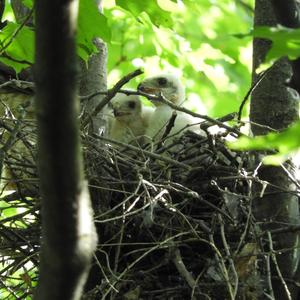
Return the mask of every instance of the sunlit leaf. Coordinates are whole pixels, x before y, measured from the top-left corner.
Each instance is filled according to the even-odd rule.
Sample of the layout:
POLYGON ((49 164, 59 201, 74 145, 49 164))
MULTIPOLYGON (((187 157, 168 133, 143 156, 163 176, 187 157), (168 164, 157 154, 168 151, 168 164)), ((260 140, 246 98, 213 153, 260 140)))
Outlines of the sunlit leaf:
POLYGON ((1 45, 0 50, 5 48, 5 52, 12 60, 6 58, 0 55, 0 60, 6 64, 14 68, 17 72, 21 71, 24 67, 28 67, 34 60, 34 33, 32 29, 26 26, 25 26, 20 30, 18 31, 20 25, 9 21, 0 33, 0 41, 1 45), (16 61, 23 61, 24 63, 19 63, 16 61), (25 63, 27 62, 30 64, 25 63))
POLYGON ((111 38, 111 32, 108 26, 106 17, 99 12, 95 0, 81 0, 79 6, 78 26, 77 41, 78 47, 81 48, 78 52, 82 59, 86 59, 92 53, 98 51, 93 43, 93 38, 99 37, 103 39, 104 41, 109 42, 111 38))
POLYGON ((162 25, 166 27, 171 27, 173 26, 173 22, 171 17, 171 13, 166 11, 161 8, 155 0, 149 1, 124 0, 116 0, 116 4, 126 10, 132 13, 132 15, 138 18, 143 12, 148 14, 150 18, 154 25, 158 26, 162 25))
POLYGON ((33 0, 22 0, 22 2, 26 7, 31 8, 33 7, 33 0))
POLYGON ((297 59, 300 55, 300 29, 293 29, 280 26, 276 27, 267 27, 263 26, 256 28, 248 34, 244 35, 236 35, 240 37, 251 36, 259 38, 263 38, 273 41, 272 45, 266 57, 265 62, 273 61, 283 56, 287 56, 291 59, 297 59))
POLYGON ((240 137, 237 141, 229 143, 228 144, 230 148, 238 150, 278 150, 280 154, 270 156, 264 160, 267 162, 273 164, 277 162, 280 162, 286 158, 288 154, 300 148, 300 121, 299 121, 293 125, 289 128, 282 132, 278 133, 270 133, 264 136, 259 136, 254 138, 246 137, 240 137))

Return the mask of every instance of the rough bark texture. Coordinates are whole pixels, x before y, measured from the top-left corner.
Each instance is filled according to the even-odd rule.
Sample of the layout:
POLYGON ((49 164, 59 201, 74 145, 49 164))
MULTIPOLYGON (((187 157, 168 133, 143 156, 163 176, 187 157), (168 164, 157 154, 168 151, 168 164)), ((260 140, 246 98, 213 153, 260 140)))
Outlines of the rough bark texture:
MULTIPOLYGON (((294 28, 300 28, 300 6, 298 1, 292 0, 287 0, 283 1, 279 0, 272 0, 273 7, 277 18, 278 23, 285 27, 294 28)), ((293 74, 291 79, 289 85, 300 93, 300 58, 290 62, 293 70, 293 74)))
MULTIPOLYGON (((92 55, 87 64, 80 60, 81 75, 80 82, 80 95, 90 95, 100 91, 103 92, 107 92, 107 45, 99 38, 95 38, 94 42, 99 52, 92 55)), ((90 188, 90 192, 94 209, 98 212, 106 211, 108 206, 108 198, 106 189, 90 188)), ((89 132, 97 135, 105 135, 107 124, 105 116, 102 111, 95 116, 91 118, 88 129, 89 132)), ((102 274, 95 260, 94 261, 87 280, 86 286, 86 290, 90 290, 99 285, 102 279, 102 274)), ((106 95, 97 95, 87 102, 83 104, 87 115, 91 114, 97 106, 103 99, 106 95)), ((103 235, 104 229, 98 223, 97 228, 98 233, 103 235)), ((96 0, 100 12, 102 12, 102 0, 96 0)), ((102 172, 105 170, 98 170, 98 174, 95 174, 96 178, 102 172)), ((97 183, 92 181, 89 185, 93 186, 93 184, 98 185, 97 183)), ((98 261, 102 261, 102 257, 98 257, 98 261)), ((94 163, 87 161, 87 165, 94 163)))
MULTIPOLYGON (((277 129, 283 129, 289 126, 293 122, 298 119, 298 96, 297 92, 288 87, 286 83, 289 81, 292 75, 292 69, 287 59, 283 58, 276 62, 272 69, 254 91, 252 97, 250 112, 251 121, 277 129)), ((291 193, 295 190, 295 186, 288 177, 285 171, 280 167, 262 166, 257 173, 260 178, 271 183, 265 191, 263 197, 259 197, 263 187, 259 184, 255 185, 253 190, 254 194, 253 206, 254 214, 258 221, 263 222, 262 230, 267 230, 290 224, 299 224, 299 209, 297 196, 291 193), (290 193, 281 191, 290 191, 290 193)), ((299 246, 298 241, 299 237, 299 233, 292 233, 277 235, 274 239, 274 249, 292 249, 277 255, 277 260, 283 276, 287 279, 294 279, 299 261, 299 246)), ((277 22, 272 5, 271 0, 256 0, 254 26, 276 26, 277 22)), ((270 46, 270 42, 262 39, 254 39, 253 70, 257 68, 263 60, 270 46)), ((273 279, 273 286, 276 299, 288 299, 287 293, 285 292, 281 283, 277 279, 273 279)), ((269 133, 269 129, 252 125, 252 132, 256 135, 261 135, 269 133)), ((294 285, 288 283, 288 287, 291 292, 292 299, 296 299, 297 289, 294 285)), ((253 81, 257 78, 253 72, 253 81)), ((278 277, 278 274, 274 271, 273 275, 278 277)))
POLYGON ((39 282, 35 298, 44 300, 63 299, 80 299, 82 289, 87 276, 91 260, 96 244, 96 238, 87 186, 83 177, 83 166, 80 148, 79 127, 77 123, 78 109, 79 104, 76 99, 77 93, 77 61, 74 36, 75 32, 77 1, 67 0, 54 1, 36 0, 36 64, 35 69, 37 121, 38 120, 39 171, 42 194, 42 216, 43 234, 39 282))
MULTIPOLYGON (((87 65, 81 60, 81 71, 80 90, 80 94, 83 96, 92 94, 99 91, 103 92, 107 92, 107 76, 106 72, 107 56, 107 48, 105 43, 101 39, 97 38, 94 42, 99 52, 91 56, 89 60, 87 65)), ((100 113, 90 121, 91 127, 89 128, 90 132, 101 135, 105 130, 106 123, 102 113, 100 113)), ((89 100, 85 105, 86 112, 90 114, 104 97, 106 95, 97 95, 89 100)))
MULTIPOLYGON (((80 61, 81 72, 80 87, 80 93, 82 96, 86 95, 90 95, 99 91, 103 92, 107 92, 107 47, 105 43, 99 38, 95 38, 94 43, 98 49, 98 53, 93 54, 89 59, 88 63, 86 64, 82 61, 80 61)), ((102 135, 105 131, 106 125, 106 121, 102 112, 96 115, 98 116, 93 117, 91 121, 89 131, 98 135, 102 135)), ((106 95, 97 95, 90 100, 86 105, 86 111, 89 115, 104 97, 106 95)), ((96 2, 98 6, 99 12, 102 12, 102 0, 97 0, 96 2)))

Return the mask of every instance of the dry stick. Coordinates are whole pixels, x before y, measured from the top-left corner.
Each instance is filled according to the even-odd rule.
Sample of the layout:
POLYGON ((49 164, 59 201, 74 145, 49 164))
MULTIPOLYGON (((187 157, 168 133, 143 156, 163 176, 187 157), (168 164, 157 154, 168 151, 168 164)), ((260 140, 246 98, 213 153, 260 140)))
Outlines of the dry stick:
POLYGON ((224 259, 221 254, 216 245, 215 246, 214 238, 212 234, 209 235, 210 242, 211 246, 212 244, 215 251, 215 258, 225 280, 229 295, 231 300, 234 300, 232 287, 229 279, 229 275, 225 264, 224 259))
POLYGON ((191 274, 187 269, 182 259, 182 257, 179 248, 176 247, 175 251, 174 249, 172 260, 176 268, 179 273, 186 281, 192 290, 194 290, 196 286, 196 282, 192 275, 191 274))
POLYGON ((297 180, 291 173, 284 165, 285 164, 280 164, 280 165, 290 180, 295 184, 298 189, 299 191, 300 189, 300 185, 297 180))
POLYGON ((118 145, 116 146, 121 146, 128 149, 133 150, 137 152, 139 151, 148 156, 155 159, 159 160, 164 161, 175 166, 186 169, 187 170, 191 170, 191 168, 190 166, 179 162, 174 160, 167 157, 162 156, 143 149, 136 147, 132 145, 127 144, 110 139, 102 137, 103 136, 95 136, 96 138, 104 141, 110 143, 118 145))
POLYGON ((196 192, 192 190, 185 187, 184 186, 184 190, 180 190, 177 188, 183 188, 183 186, 177 183, 174 183, 166 182, 166 185, 168 185, 168 187, 179 193, 181 193, 187 196, 187 197, 199 200, 199 202, 201 202, 206 205, 212 208, 224 216, 233 223, 234 223, 234 220, 228 214, 218 207, 210 202, 206 200, 196 192))
MULTIPOLYGON (((300 231, 300 225, 292 225, 288 226, 276 229, 271 230, 267 231, 269 232, 273 235, 285 233, 290 233, 298 231, 300 231)), ((262 237, 265 233, 266 232, 262 232, 259 236, 260 237, 262 237)))
POLYGON ((95 220, 95 223, 107 223, 115 221, 120 219, 124 219, 124 217, 127 217, 135 215, 145 210, 146 208, 150 206, 150 203, 148 203, 143 206, 133 211, 129 212, 125 214, 120 215, 110 218, 109 218, 102 220, 95 220))
POLYGON ((257 80, 250 88, 246 94, 239 108, 238 115, 238 121, 242 120, 241 119, 243 109, 249 97, 252 93, 257 87, 260 83, 270 71, 273 68, 271 67, 266 70, 262 72, 257 80))
MULTIPOLYGON (((98 267, 100 268, 101 272, 102 273, 105 280, 112 289, 113 290, 116 292, 120 292, 112 285, 111 284, 109 278, 108 278, 102 265, 99 261, 96 255, 94 253, 94 258, 98 267)), ((106 254, 104 251, 99 250, 100 252, 104 252, 106 254)), ((112 275, 114 275, 113 272, 112 275)), ((110 269, 109 267, 108 269, 110 269)))
POLYGON ((6 87, 10 87, 10 86, 19 88, 24 89, 29 88, 34 89, 35 85, 33 82, 20 80, 14 79, 7 81, 0 85, 0 89, 2 89, 6 87))
POLYGON ((270 254, 266 255, 264 255, 264 256, 266 263, 267 279, 267 284, 269 295, 266 295, 273 300, 275 300, 275 298, 272 284, 271 273, 270 258, 270 254))
POLYGON ((271 254, 271 257, 274 264, 279 278, 283 286, 286 293, 288 300, 292 300, 290 292, 284 279, 278 264, 277 261, 277 260, 273 247, 273 242, 271 233, 268 230, 267 234, 269 242, 269 246, 271 254))
POLYGON ((246 223, 243 231, 241 235, 239 243, 234 254, 235 255, 237 255, 241 248, 243 244, 246 239, 247 235, 249 231, 251 218, 252 216, 252 211, 251 204, 252 206, 252 201, 251 201, 248 209, 249 209, 247 216, 246 223))
POLYGON ((229 246, 226 239, 225 233, 224 222, 220 214, 218 214, 218 220, 220 224, 220 228, 222 241, 223 243, 226 255, 229 261, 230 266, 233 273, 234 281, 234 288, 232 292, 233 292, 233 299, 235 299, 237 295, 238 289, 239 280, 238 275, 236 271, 235 265, 233 260, 232 257, 229 246))
POLYGON ((177 116, 177 113, 175 112, 173 112, 172 115, 168 121, 168 123, 167 124, 164 132, 163 135, 159 141, 157 145, 157 149, 160 149, 162 146, 163 141, 167 138, 171 130, 174 126, 175 121, 177 116))
MULTIPOLYGON (((124 202, 122 206, 123 208, 123 215, 122 222, 120 230, 120 234, 118 242, 119 244, 116 248, 115 257, 114 262, 115 260, 114 271, 116 274, 118 270, 120 256, 121 250, 121 245, 123 241, 125 228, 125 220, 126 216, 125 211, 126 213, 126 206, 124 202)), ((122 179, 122 176, 118 165, 117 160, 114 153, 114 160, 116 163, 116 167, 117 173, 120 179, 122 179)), ((127 192, 126 191, 124 184, 122 184, 121 183, 123 192, 127 192)), ((111 296, 112 297, 113 293, 111 296)))
MULTIPOLYGON (((156 245, 145 252, 139 257, 124 269, 124 271, 118 276, 116 281, 113 284, 112 282, 112 286, 116 285, 124 276, 127 272, 131 269, 140 261, 145 257, 152 252, 156 250, 164 247, 175 240, 175 239, 180 237, 186 235, 190 234, 190 232, 182 232, 170 237, 165 240, 160 242, 156 245)), ((101 299, 101 300, 105 300, 107 295, 109 294, 112 288, 110 287, 104 294, 101 299)))
MULTIPOLYGON (((106 96, 103 99, 96 107, 92 113, 90 114, 84 119, 82 123, 82 127, 85 127, 90 122, 91 118, 97 115, 109 102, 119 91, 123 85, 124 85, 132 79, 137 76, 142 74, 143 72, 142 70, 138 69, 133 72, 132 72, 125 76, 115 84, 113 88, 112 88, 108 91, 106 96)), ((94 95, 98 94, 99 93, 95 93, 94 95)))
POLYGON ((173 112, 171 117, 168 122, 165 129, 165 132, 164 132, 160 142, 164 140, 169 134, 171 130, 174 126, 175 121, 177 116, 177 113, 175 112, 173 112))

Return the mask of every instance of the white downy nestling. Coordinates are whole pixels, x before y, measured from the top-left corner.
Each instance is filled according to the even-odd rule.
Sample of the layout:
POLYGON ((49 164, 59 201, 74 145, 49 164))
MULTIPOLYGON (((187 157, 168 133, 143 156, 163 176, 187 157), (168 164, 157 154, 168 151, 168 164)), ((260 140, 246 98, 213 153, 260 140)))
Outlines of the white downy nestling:
POLYGON ((153 108, 149 107, 145 107, 140 100, 139 96, 135 95, 126 95, 118 92, 111 102, 113 110, 113 116, 109 122, 109 138, 125 143, 135 142, 139 143, 143 142, 143 137, 149 124, 149 121, 154 110, 153 108))
MULTIPOLYGON (((138 87, 138 90, 149 94, 158 96, 161 95, 166 99, 179 106, 185 101, 185 90, 183 85, 178 77, 172 74, 163 74, 147 78, 140 83, 138 87)), ((166 104, 161 102, 153 101, 156 108, 150 119, 149 126, 146 131, 146 136, 156 141, 160 140, 171 117, 174 110, 166 104)), ((183 112, 177 111, 177 115, 173 126, 168 135, 171 136, 175 134, 175 138, 180 136, 185 129, 195 131, 199 131, 199 124, 188 128, 187 125, 191 125, 199 122, 199 120, 183 112)))

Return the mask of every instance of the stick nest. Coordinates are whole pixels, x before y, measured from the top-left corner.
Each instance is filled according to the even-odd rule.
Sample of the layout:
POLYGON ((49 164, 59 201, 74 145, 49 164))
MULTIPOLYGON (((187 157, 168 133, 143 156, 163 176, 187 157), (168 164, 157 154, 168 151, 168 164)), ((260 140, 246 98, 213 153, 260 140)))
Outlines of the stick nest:
MULTIPOLYGON (((87 177, 89 181, 99 239, 99 244, 86 286, 85 299, 166 299, 228 299, 240 293, 254 299, 260 293, 255 271, 257 248, 253 241, 254 223, 251 211, 251 185, 254 179, 249 168, 248 154, 229 151, 224 142, 224 134, 203 136, 187 131, 171 145, 149 145, 142 147, 118 145, 103 138, 86 135, 82 137, 87 177)), ((36 283, 40 244, 40 196, 36 172, 35 125, 31 121, 11 119, 2 122, 3 134, 2 162, 8 181, 2 181, 4 193, 13 182, 14 192, 8 195, 3 194, 1 201, 2 213, 0 226, 2 267, 0 272, 2 299, 22 299, 32 295, 36 283)))

